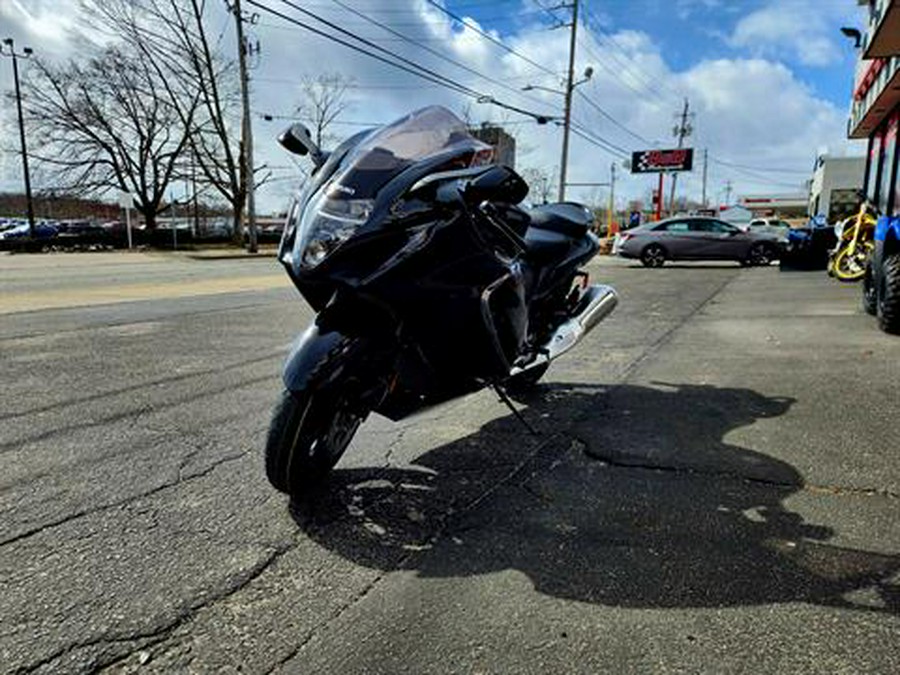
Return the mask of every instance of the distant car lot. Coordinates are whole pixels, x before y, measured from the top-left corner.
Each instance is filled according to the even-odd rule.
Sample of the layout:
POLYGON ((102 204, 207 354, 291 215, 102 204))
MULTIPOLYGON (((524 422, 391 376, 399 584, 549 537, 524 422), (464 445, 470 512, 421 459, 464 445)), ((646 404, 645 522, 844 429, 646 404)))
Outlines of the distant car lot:
POLYGON ((667 261, 692 260, 733 260, 745 265, 766 265, 779 257, 781 250, 780 235, 768 231, 744 230, 724 221, 709 217, 690 216, 672 218, 640 226, 620 234, 616 250, 621 257, 639 259, 646 267, 660 267, 667 261))

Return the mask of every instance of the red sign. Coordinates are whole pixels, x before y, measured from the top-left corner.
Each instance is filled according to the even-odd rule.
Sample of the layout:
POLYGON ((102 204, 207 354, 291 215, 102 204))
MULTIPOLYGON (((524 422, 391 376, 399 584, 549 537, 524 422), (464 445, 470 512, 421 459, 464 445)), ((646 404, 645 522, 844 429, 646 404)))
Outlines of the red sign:
POLYGON ((665 150, 650 150, 635 152, 632 155, 631 169, 633 173, 646 173, 688 171, 692 170, 693 148, 680 148, 665 150))

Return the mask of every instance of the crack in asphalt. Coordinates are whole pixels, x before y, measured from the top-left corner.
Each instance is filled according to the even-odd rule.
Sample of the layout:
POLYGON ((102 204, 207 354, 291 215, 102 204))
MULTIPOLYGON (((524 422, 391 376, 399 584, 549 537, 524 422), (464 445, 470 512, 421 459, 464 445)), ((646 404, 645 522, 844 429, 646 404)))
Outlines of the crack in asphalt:
POLYGON ((696 307, 665 331, 655 340, 625 368, 621 372, 618 383, 625 383, 634 375, 636 370, 648 359, 657 353, 664 345, 670 341, 674 334, 710 304, 723 290, 740 276, 739 271, 718 284, 710 294, 698 303, 696 307))
MULTIPOLYGON (((172 620, 147 631, 139 631, 120 636, 116 635, 103 635, 87 641, 70 644, 37 662, 26 666, 21 666, 13 672, 17 675, 23 675, 48 665, 76 651, 106 644, 127 643, 144 641, 136 647, 141 648, 163 642, 182 625, 191 619, 203 610, 233 595, 261 576, 264 572, 285 554, 297 545, 298 541, 294 536, 294 541, 283 546, 271 547, 268 554, 247 570, 231 577, 223 590, 210 596, 202 602, 191 605, 177 614, 172 620)), ((134 650, 132 649, 125 657, 118 655, 110 659, 91 664, 94 671, 104 668, 127 659, 134 650)))
POLYGON ((719 470, 682 464, 671 464, 657 463, 638 460, 630 461, 624 458, 598 454, 587 450, 590 445, 583 439, 573 435, 573 439, 583 446, 584 453, 590 459, 614 468, 677 474, 691 476, 701 476, 730 479, 767 487, 791 489, 836 496, 877 496, 893 499, 900 499, 900 495, 888 489, 847 486, 810 484, 803 482, 789 482, 751 476, 736 472, 719 470))
MULTIPOLYGON (((0 547, 9 545, 80 518, 104 511, 116 508, 206 476, 220 466, 243 459, 256 449, 250 448, 239 453, 227 455, 215 461, 203 470, 185 476, 181 475, 185 462, 179 467, 178 476, 174 479, 161 484, 150 490, 132 495, 116 501, 82 510, 30 529, 8 538, 0 541, 0 547)), ((199 450, 194 450, 194 454, 199 450)))
POLYGON ((68 432, 82 430, 104 425, 109 423, 132 419, 131 428, 136 425, 138 419, 151 411, 155 413, 160 412, 198 401, 272 380, 272 374, 267 374, 260 376, 246 379, 234 384, 230 384, 214 389, 176 399, 170 399, 165 403, 155 404, 149 403, 141 405, 139 408, 113 414, 86 422, 62 426, 16 440, 0 443, 0 454, 13 451, 23 446, 50 438, 68 432))
MULTIPOLYGON (((0 337, 0 342, 38 338, 52 333, 55 336, 94 331, 124 326, 158 322, 173 318, 179 318, 187 315, 194 316, 200 316, 259 308, 265 306, 280 304, 281 300, 268 302, 256 302, 226 307, 199 310, 193 309, 188 312, 177 312, 141 320, 127 320, 108 322, 100 322, 94 325, 51 331, 43 330, 30 333, 13 334, 0 337)), ((81 310, 108 307, 108 305, 95 305, 90 307, 66 308, 60 308, 44 310, 38 310, 42 315, 54 312, 71 312, 77 309, 81 310)), ((27 314, 33 314, 37 312, 17 312, 7 314, 7 316, 27 314)), ((219 294, 221 296, 230 294, 219 294)))
POLYGON ((0 421, 20 418, 113 397, 131 392, 144 390, 162 385, 184 381, 192 378, 229 372, 284 356, 283 350, 278 350, 258 357, 216 368, 212 368, 174 375, 106 391, 32 408, 26 411, 7 413, 0 413, 0 421))

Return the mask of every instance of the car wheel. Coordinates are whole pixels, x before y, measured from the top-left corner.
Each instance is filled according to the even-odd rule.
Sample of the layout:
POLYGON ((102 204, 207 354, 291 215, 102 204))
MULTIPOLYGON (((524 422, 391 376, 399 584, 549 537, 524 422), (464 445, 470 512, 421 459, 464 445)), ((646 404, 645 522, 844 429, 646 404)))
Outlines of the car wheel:
POLYGON ((895 253, 885 257, 882 264, 881 277, 878 287, 877 306, 877 316, 880 328, 887 333, 900 334, 900 253, 895 253))
POLYGON ((771 246, 763 243, 755 243, 750 248, 745 260, 747 265, 758 266, 768 266, 775 257, 771 246))
POLYGON ((640 257, 641 263, 646 267, 662 267, 666 259, 666 251, 660 244, 650 244, 642 250, 640 257))

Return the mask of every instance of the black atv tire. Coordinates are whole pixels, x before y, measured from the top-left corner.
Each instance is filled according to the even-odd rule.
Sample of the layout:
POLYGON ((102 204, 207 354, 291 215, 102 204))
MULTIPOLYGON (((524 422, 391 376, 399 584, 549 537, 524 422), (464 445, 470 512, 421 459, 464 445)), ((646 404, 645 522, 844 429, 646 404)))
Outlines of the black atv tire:
POLYGON ((863 282, 862 305, 863 310, 869 315, 874 316, 877 314, 877 290, 874 281, 874 273, 871 258, 866 266, 866 270, 863 282))
POLYGON ((646 246, 640 253, 640 262, 646 267, 658 268, 663 266, 667 257, 666 251, 661 245, 653 243, 646 246))
POLYGON ((883 258, 877 301, 877 315, 879 326, 885 333, 900 334, 900 253, 894 253, 883 258))
POLYGON ((302 496, 324 482, 329 472, 340 459, 363 419, 348 409, 346 402, 322 392, 297 394, 284 390, 273 411, 265 449, 265 467, 268 481, 278 490, 295 498, 302 496))

